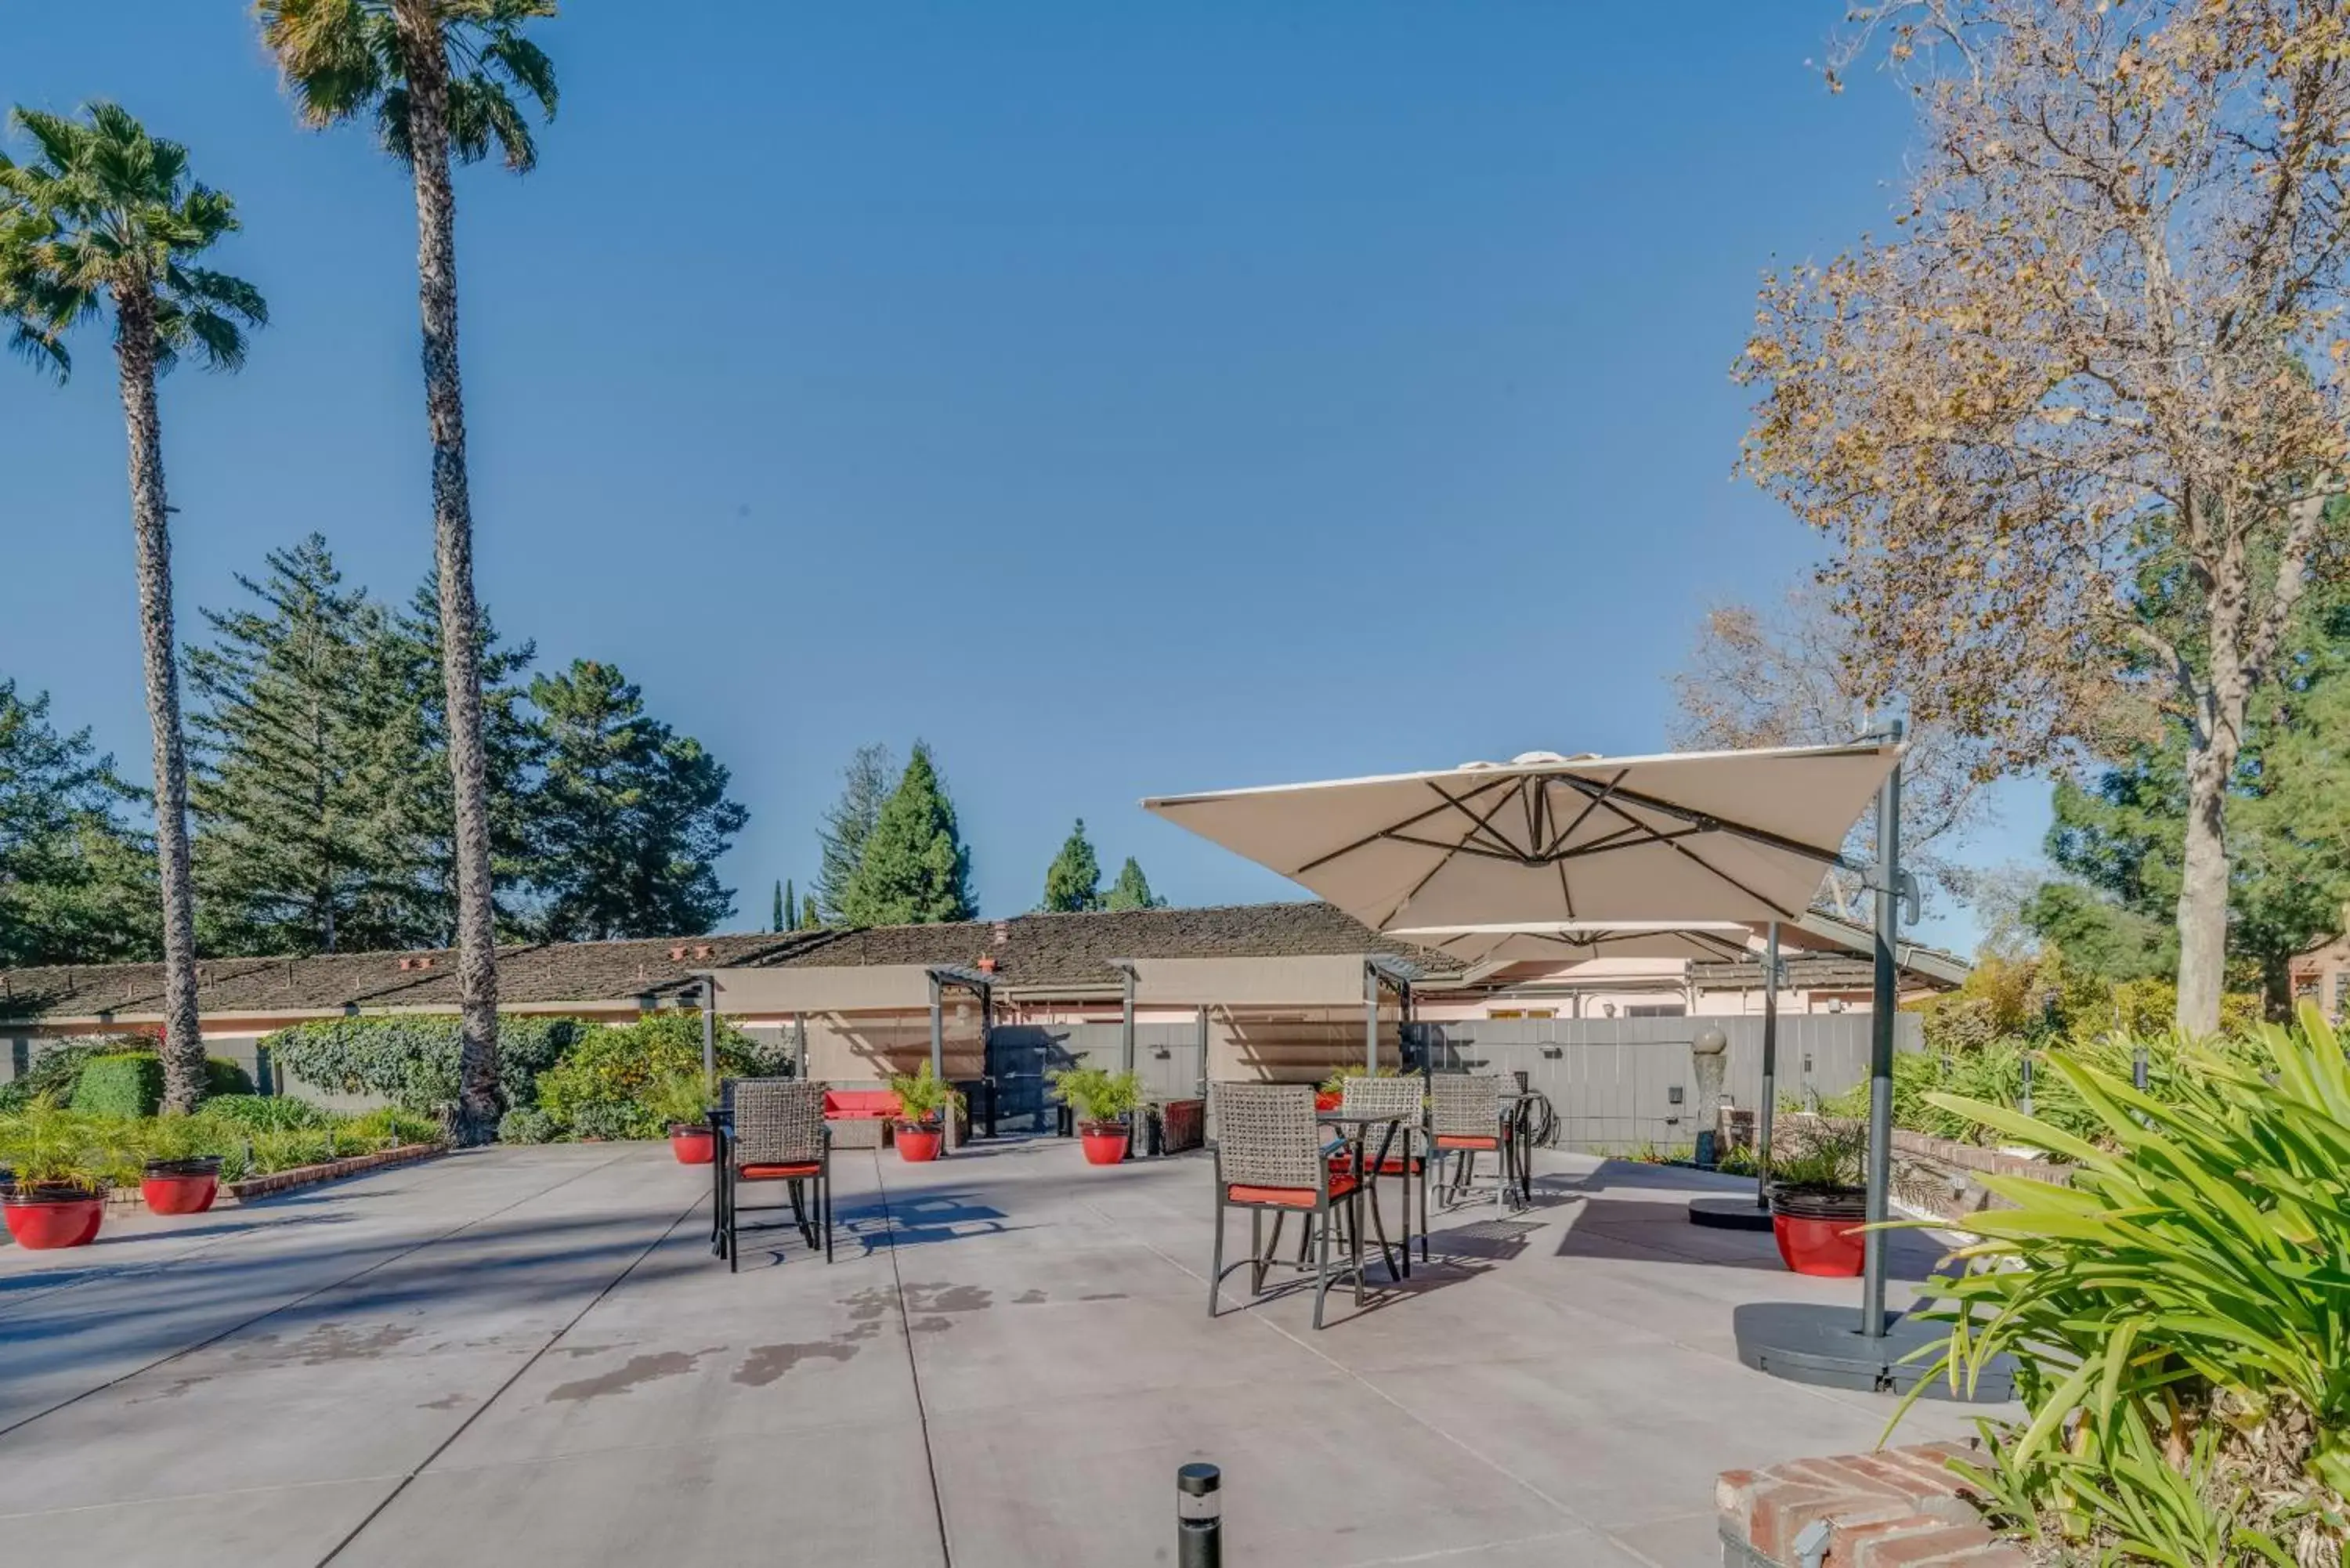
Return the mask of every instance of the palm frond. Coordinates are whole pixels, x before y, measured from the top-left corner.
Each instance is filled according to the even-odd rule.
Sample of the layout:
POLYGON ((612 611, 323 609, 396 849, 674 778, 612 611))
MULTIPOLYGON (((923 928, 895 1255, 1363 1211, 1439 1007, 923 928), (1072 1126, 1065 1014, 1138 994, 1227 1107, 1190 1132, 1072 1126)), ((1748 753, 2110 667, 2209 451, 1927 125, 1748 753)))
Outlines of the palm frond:
POLYGON ((261 23, 264 42, 278 63, 281 76, 305 123, 321 129, 363 112, 386 88, 393 56, 386 51, 394 36, 388 6, 354 0, 259 0, 254 10, 261 23))
POLYGON ((35 368, 49 374, 61 385, 69 379, 72 366, 70 355, 61 339, 55 334, 22 319, 12 322, 8 343, 9 352, 35 368))

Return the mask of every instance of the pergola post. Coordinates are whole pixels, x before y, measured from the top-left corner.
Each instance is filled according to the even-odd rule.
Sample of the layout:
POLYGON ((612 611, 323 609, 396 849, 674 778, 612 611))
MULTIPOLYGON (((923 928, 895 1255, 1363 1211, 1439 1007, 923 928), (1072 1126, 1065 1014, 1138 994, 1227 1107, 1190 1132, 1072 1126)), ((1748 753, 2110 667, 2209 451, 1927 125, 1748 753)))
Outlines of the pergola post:
POLYGON ((1130 961, 1118 961, 1117 965, 1120 972, 1122 987, 1120 1058, 1121 1071, 1130 1073, 1136 1068, 1136 1037, 1135 998, 1137 977, 1135 967, 1130 961))
POLYGON ((942 989, 939 977, 933 973, 928 977, 930 1012, 930 1056, 933 1076, 943 1080, 943 1039, 942 989))
POLYGON ((1366 1015, 1365 1065, 1367 1073, 1376 1075, 1378 1065, 1378 1007, 1381 991, 1379 972, 1375 963, 1367 958, 1364 967, 1366 1015))
POLYGON ((715 1002, 717 987, 714 974, 703 973, 696 977, 700 981, 702 1002, 702 1053, 706 1096, 715 1097, 717 1084, 714 1031, 715 1002))
MULTIPOLYGON (((1893 1060, 1897 1023, 1898 978, 1896 961, 1901 885, 1899 860, 1900 766, 1898 759, 1878 794, 1877 856, 1874 877, 1874 970, 1866 1217, 1871 1228, 1865 1231, 1863 1332, 1871 1340, 1881 1340, 1886 1333, 1886 1232, 1877 1227, 1889 1217, 1893 1060)), ((1904 729, 1897 719, 1886 727, 1891 740, 1898 745, 1904 729)))
POLYGON ((1773 1125, 1775 1116, 1775 1084, 1780 973, 1780 929, 1778 921, 1769 923, 1763 967, 1765 1005, 1763 1013, 1760 1094, 1756 1127, 1757 1150, 1756 1204, 1761 1210, 1769 1208, 1769 1175, 1773 1125))

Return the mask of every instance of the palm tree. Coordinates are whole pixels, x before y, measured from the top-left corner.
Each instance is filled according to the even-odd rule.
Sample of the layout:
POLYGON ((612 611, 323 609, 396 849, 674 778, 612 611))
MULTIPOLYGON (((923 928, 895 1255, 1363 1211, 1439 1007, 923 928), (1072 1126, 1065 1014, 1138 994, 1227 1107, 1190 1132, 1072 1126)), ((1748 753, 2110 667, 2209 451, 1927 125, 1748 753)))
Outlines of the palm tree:
POLYGON ((36 156, 21 165, 0 154, 0 319, 10 327, 10 348, 64 380, 71 372, 67 334, 111 308, 120 384, 126 418, 145 679, 152 741, 166 981, 163 1054, 167 1106, 191 1109, 203 1096, 204 1063, 197 997, 184 752, 174 639, 168 516, 157 394, 158 377, 186 355, 217 369, 234 369, 245 357, 243 326, 265 324, 267 307, 257 291, 244 281, 191 264, 221 237, 240 228, 231 198, 192 180, 185 148, 153 137, 116 104, 99 102, 77 119, 18 108, 9 123, 32 140, 36 156))
POLYGON ((555 16, 555 0, 259 0, 255 12, 306 123, 321 128, 371 113, 382 143, 411 171, 419 223, 419 275, 449 749, 453 778, 463 1046, 457 1136, 474 1143, 492 1137, 502 1107, 497 1076, 495 932, 480 670, 480 631, 473 579, 473 543, 459 359, 452 161, 474 162, 496 147, 509 170, 525 173, 536 163, 536 148, 515 95, 519 89, 552 118, 557 96, 550 60, 521 30, 526 20, 555 16))

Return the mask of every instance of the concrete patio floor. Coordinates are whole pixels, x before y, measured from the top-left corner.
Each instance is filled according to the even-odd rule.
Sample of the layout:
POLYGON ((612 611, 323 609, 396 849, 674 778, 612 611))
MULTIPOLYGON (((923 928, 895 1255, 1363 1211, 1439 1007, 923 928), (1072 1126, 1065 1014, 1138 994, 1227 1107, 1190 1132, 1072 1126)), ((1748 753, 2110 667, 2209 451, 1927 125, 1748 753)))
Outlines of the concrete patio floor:
MULTIPOLYGON (((586 1145, 477 1151, 189 1220, 110 1219, 99 1245, 69 1253, 0 1249, 0 1535, 12 1563, 208 1565, 826 1563, 1039 1568, 1172 1561, 1172 1471, 1195 1458, 1223 1466, 1229 1563, 1704 1565, 1718 1563, 1710 1485, 1718 1469, 1873 1446, 1892 1402, 1777 1383, 1735 1363, 1730 1309, 1747 1299, 1856 1300, 1856 1286, 1783 1273, 1765 1236, 1699 1230, 1680 1216, 1689 1190, 1737 1185, 1679 1171, 1545 1153, 1538 1205, 1503 1222, 1482 1207, 1439 1218, 1435 1262, 1359 1313, 1334 1293, 1329 1329, 1313 1334, 1299 1293, 1249 1306, 1238 1275, 1220 1320, 1206 1315, 1209 1168, 1199 1157, 1091 1169, 1072 1142, 1003 1140, 923 1168, 859 1150, 840 1154, 836 1264, 773 1231, 733 1276, 707 1252, 707 1172, 673 1164, 664 1146, 586 1145)), ((1902 1429, 1908 1441, 1966 1431, 1966 1411, 1921 1405, 1902 1429)), ((1922 1278, 1932 1245, 1904 1237, 1895 1273, 1922 1278)))

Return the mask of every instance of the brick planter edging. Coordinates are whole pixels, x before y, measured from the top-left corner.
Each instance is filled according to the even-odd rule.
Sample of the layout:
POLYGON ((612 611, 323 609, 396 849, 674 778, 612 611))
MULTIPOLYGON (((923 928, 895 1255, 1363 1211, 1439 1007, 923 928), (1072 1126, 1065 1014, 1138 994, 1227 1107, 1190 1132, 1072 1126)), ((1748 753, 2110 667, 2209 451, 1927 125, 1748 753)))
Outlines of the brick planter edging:
POLYGON ((2029 1561, 2016 1545, 1995 1537, 1960 1491, 1963 1482, 1946 1467, 1950 1458, 1979 1458, 1980 1445, 1970 1440, 1933 1443, 1858 1455, 1791 1460, 1759 1470, 1725 1471, 1717 1479, 1717 1511, 1725 1564, 1739 1568, 1803 1568, 1793 1544, 1808 1525, 1824 1519, 1830 1528, 1822 1568, 2023 1568, 2029 1561))
POLYGON ((222 1185, 222 1195, 243 1201, 423 1158, 444 1152, 443 1144, 421 1142, 276 1172, 222 1185))

